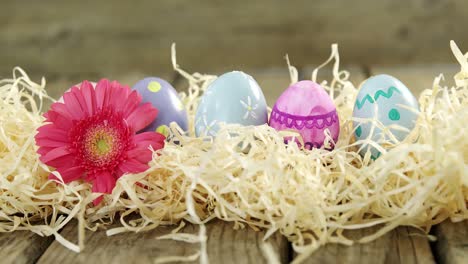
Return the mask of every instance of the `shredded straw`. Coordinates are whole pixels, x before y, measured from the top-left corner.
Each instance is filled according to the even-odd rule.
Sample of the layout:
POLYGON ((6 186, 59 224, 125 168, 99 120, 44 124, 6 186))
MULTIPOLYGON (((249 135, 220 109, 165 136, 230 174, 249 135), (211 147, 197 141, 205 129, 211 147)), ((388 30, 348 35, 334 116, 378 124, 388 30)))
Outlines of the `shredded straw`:
MULTIPOLYGON (((14 69, 13 78, 0 80, 0 174, 0 232, 12 232, 16 230, 28 230, 43 236, 55 236, 56 240, 71 250, 78 252, 84 249, 85 230, 96 231, 98 227, 117 222, 118 226, 107 230, 109 236, 124 232, 137 232, 154 229, 161 225, 178 225, 173 232, 160 238, 200 244, 200 250, 189 256, 173 256, 157 259, 158 263, 198 260, 202 263, 209 263, 205 223, 216 218, 235 223, 236 228, 264 229, 266 234, 260 250, 271 263, 279 262, 277 254, 267 239, 277 232, 287 237, 298 254, 294 262, 299 263, 325 243, 353 244, 369 242, 402 225, 415 227, 427 234, 432 226, 450 218, 453 222, 468 218, 466 203, 468 196, 468 139, 465 130, 468 119, 468 54, 463 55, 453 41, 450 46, 462 69, 455 77, 457 87, 444 87, 442 75, 435 78, 432 89, 427 89, 419 96, 420 112, 416 127, 406 140, 392 144, 384 149, 368 139, 356 142, 353 136, 352 111, 357 89, 349 80, 349 72, 339 70, 339 58, 337 46, 333 44, 331 57, 312 74, 315 81, 319 69, 333 63, 333 79, 322 83, 336 104, 341 121, 341 133, 333 152, 321 149, 301 150, 296 144, 284 145, 283 135, 268 126, 250 127, 224 125, 215 138, 195 138, 193 130, 193 119, 200 97, 216 76, 186 73, 176 63, 175 45, 172 50, 173 68, 188 80, 188 90, 180 93, 190 116, 190 131, 184 135, 176 124, 171 124, 172 140, 153 158, 150 170, 144 173, 124 176, 118 182, 112 194, 105 196, 103 203, 96 207, 91 204, 96 196, 88 183, 76 182, 65 185, 46 180, 51 169, 39 162, 34 139, 35 131, 44 122, 42 105, 45 100, 54 100, 46 95, 44 79, 37 85, 19 68, 14 69), (77 244, 67 241, 58 232, 74 218, 78 220, 80 230, 77 244), (367 154, 363 159, 357 152, 361 143, 373 144, 383 153, 375 162, 367 154), (377 231, 356 241, 350 240, 343 231, 364 228, 378 226, 377 231), (199 224, 199 234, 180 233, 186 222, 199 224)), ((288 62, 292 81, 297 80, 297 71, 288 62)), ((375 120, 364 120, 379 128, 384 126, 375 120)), ((391 132, 386 128, 387 137, 392 138, 391 132)))

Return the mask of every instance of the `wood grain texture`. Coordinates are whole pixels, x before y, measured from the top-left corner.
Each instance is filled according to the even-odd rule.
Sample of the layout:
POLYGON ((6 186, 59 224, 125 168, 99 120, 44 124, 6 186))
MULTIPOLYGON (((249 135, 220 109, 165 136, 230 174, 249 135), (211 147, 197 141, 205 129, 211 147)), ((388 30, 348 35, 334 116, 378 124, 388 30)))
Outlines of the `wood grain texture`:
POLYGON ((28 231, 15 231, 12 233, 0 233, 0 263, 14 263, 18 264, 27 263, 34 263, 43 253, 53 241, 55 239, 52 237, 42 237, 38 235, 28 231))
MULTIPOLYGON (((429 244, 426 238, 421 235, 419 231, 406 227, 399 227, 376 240, 365 244, 356 243, 350 246, 335 244, 328 244, 316 251, 305 263, 334 263, 389 264, 403 263, 426 264, 435 263, 429 244)), ((374 228, 368 228, 366 229, 355 230, 345 233, 347 237, 355 241, 364 236, 374 233, 378 229, 374 228)))
MULTIPOLYGON (((234 230, 232 224, 220 221, 216 221, 208 226, 208 243, 207 245, 209 258, 212 263, 226 263, 230 264, 243 263, 268 263, 261 250, 261 245, 265 232, 263 231, 257 232, 249 228, 238 230, 234 230)), ((289 247, 287 239, 278 233, 276 233, 269 241, 273 247, 281 263, 288 263, 289 247)))
POLYGON ((436 227, 434 233, 438 239, 434 244, 435 254, 438 262, 442 264, 458 264, 467 263, 468 259, 468 220, 456 223, 453 223, 449 220, 447 220, 437 226, 436 227))
POLYGON ((296 1, 292 4, 287 1, 225 1, 213 0, 194 3, 181 0, 165 0, 161 1, 143 0, 137 3, 123 0, 90 1, 30 0, 3 0, 0 14, 0 76, 8 73, 13 66, 19 65, 32 72, 53 77, 105 75, 133 71, 147 73, 171 72, 170 61, 170 46, 172 42, 178 43, 179 62, 190 71, 224 70, 234 68, 257 68, 284 65, 283 57, 287 52, 298 67, 320 62, 329 56, 331 43, 340 43, 343 60, 348 63, 379 64, 442 62, 451 61, 452 57, 449 47, 449 40, 454 38, 462 48, 468 44, 468 35, 462 25, 468 24, 468 17, 463 12, 468 9, 468 0, 442 0, 438 1, 422 0, 397 1, 389 0, 380 1, 366 0, 349 1, 305 0, 296 1))
MULTIPOLYGON (((192 244, 170 240, 158 240, 157 237, 167 234, 175 227, 166 227, 162 226, 151 231, 136 233, 126 233, 108 237, 104 231, 86 233, 85 249, 79 255, 65 248, 57 242, 53 243, 39 260, 39 264, 50 263, 104 263, 153 263, 158 257, 171 256, 188 256, 194 254, 200 249, 199 244, 192 244)), ((207 244, 209 260, 213 263, 267 263, 259 247, 265 232, 256 232, 251 229, 233 230, 233 224, 220 221, 213 221, 207 225, 207 244)), ((270 241, 281 259, 286 263, 288 255, 288 244, 285 238, 277 233, 270 241)), ((76 222, 65 227, 61 233, 64 237, 73 241, 77 238, 77 228, 76 222)), ((198 234, 198 226, 188 225, 180 232, 198 234)))

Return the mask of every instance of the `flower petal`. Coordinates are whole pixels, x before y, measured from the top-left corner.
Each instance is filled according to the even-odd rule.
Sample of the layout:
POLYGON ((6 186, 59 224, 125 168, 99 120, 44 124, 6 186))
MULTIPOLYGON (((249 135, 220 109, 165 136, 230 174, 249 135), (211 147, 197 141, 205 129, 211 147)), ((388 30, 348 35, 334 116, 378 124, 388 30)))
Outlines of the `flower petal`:
POLYGON ((120 85, 117 81, 113 81, 112 83, 111 81, 111 89, 113 93, 112 98, 111 96, 108 103, 110 104, 108 105, 116 109, 120 109, 122 106, 122 102, 126 102, 127 99, 130 92, 130 88, 128 86, 124 86, 120 85))
POLYGON ((62 103, 57 102, 51 105, 51 110, 48 111, 46 117, 46 121, 55 123, 57 127, 59 127, 65 130, 69 130, 72 127, 73 123, 72 121, 73 117, 69 112, 68 108, 62 103))
MULTIPOLYGON (((95 178, 93 184, 92 191, 95 193, 105 193, 110 194, 114 188, 116 184, 116 180, 115 179, 109 172, 105 171, 98 173, 93 177, 95 178)), ((100 196, 92 202, 96 206, 102 201, 103 197, 104 196, 100 196)))
POLYGON ((93 115, 94 114, 96 109, 97 109, 96 96, 95 91, 91 83, 85 80, 81 84, 81 92, 85 100, 86 107, 89 114, 89 115, 93 115))
POLYGON ((60 147, 66 145, 67 143, 58 140, 47 138, 37 138, 36 136, 36 143, 38 146, 45 147, 60 147))
POLYGON ((123 114, 124 118, 128 118, 128 117, 139 105, 142 99, 141 95, 137 92, 136 91, 132 91, 128 97, 123 107, 123 114))
POLYGON ((98 109, 102 109, 105 108, 106 97, 109 96, 107 92, 107 89, 110 85, 109 80, 105 79, 101 79, 96 85, 95 91, 96 93, 96 101, 97 107, 98 109))
POLYGON ((62 129, 57 128, 54 124, 47 124, 37 128, 38 132, 35 137, 37 142, 37 139, 41 139, 45 138, 52 139, 63 142, 65 143, 69 141, 68 136, 68 132, 62 129))
POLYGON ((98 197, 94 200, 93 201, 93 205, 96 206, 97 206, 101 203, 103 199, 103 195, 102 195, 98 197))
MULTIPOLYGON (((72 167, 70 168, 57 170, 60 174, 65 184, 73 181, 78 180, 84 175, 84 171, 81 167, 77 166, 79 167, 72 167)), ((59 180, 55 175, 51 173, 49 176, 49 179, 52 180, 59 181, 59 180)))
POLYGON ((142 163, 135 159, 128 159, 120 164, 119 167, 120 170, 125 172, 132 173, 139 173, 144 171, 148 169, 149 167, 149 165, 144 163, 142 163))
POLYGON ((71 118, 66 118, 53 111, 49 111, 48 113, 47 111, 47 118, 46 122, 50 122, 54 123, 54 125, 63 130, 68 131, 73 126, 73 122, 71 118))
POLYGON ((69 155, 64 155, 56 158, 50 161, 48 161, 47 165, 57 168, 58 171, 61 168, 68 168, 76 165, 75 158, 76 157, 72 154, 67 154, 69 155))
POLYGON ((69 155, 70 153, 68 150, 68 146, 62 146, 64 147, 55 148, 47 153, 39 159, 44 163, 47 164, 52 161, 63 156, 69 155))
POLYGON ((159 111, 155 108, 149 103, 146 103, 141 105, 127 117, 127 121, 129 125, 129 126, 133 128, 135 132, 137 132, 149 125, 152 121, 153 122, 156 117, 159 111))
POLYGON ((112 88, 112 84, 109 80, 109 83, 107 87, 106 88, 106 96, 103 105, 103 107, 112 107, 112 103, 111 105, 112 99, 116 90, 113 86, 112 88))
MULTIPOLYGON (((105 171, 99 173, 94 176, 93 191, 93 192, 98 193, 111 193, 115 186, 115 179, 109 172, 105 171)), ((101 203, 103 196, 101 195, 93 201, 93 203, 96 207, 99 203, 101 203)))
POLYGON ((112 176, 110 172, 106 171, 101 171, 103 172, 96 173, 94 178, 93 189, 92 187, 93 192, 106 193, 112 193, 113 188, 115 187, 116 181, 114 177, 112 176))
POLYGON ((68 112, 68 110, 67 106, 63 103, 59 102, 56 102, 51 105, 51 110, 55 112, 56 112, 66 118, 72 119, 72 115, 68 112))
POLYGON ((53 147, 40 147, 37 151, 38 154, 42 156, 43 156, 55 148, 53 147))
POLYGON ((72 87, 71 92, 79 103, 82 110, 83 114, 85 114, 85 117, 90 116, 90 111, 88 111, 87 101, 83 94, 81 89, 77 87, 72 87))
POLYGON ((150 145, 154 149, 152 150, 157 150, 163 148, 164 146, 165 140, 165 136, 157 132, 143 132, 145 133, 141 133, 134 136, 134 141, 136 144, 137 148, 148 149, 150 145))
POLYGON ((152 158, 152 151, 147 148, 145 149, 140 148, 136 148, 127 152, 127 157, 130 159, 134 159, 142 163, 148 163, 152 158))
POLYGON ((71 115, 74 120, 79 120, 85 117, 86 115, 82 106, 83 105, 80 104, 85 102, 80 99, 82 98, 78 99, 75 95, 77 94, 76 90, 80 90, 75 86, 71 88, 71 91, 64 93, 63 98, 65 103, 64 104, 67 108, 68 109, 68 113, 71 115))

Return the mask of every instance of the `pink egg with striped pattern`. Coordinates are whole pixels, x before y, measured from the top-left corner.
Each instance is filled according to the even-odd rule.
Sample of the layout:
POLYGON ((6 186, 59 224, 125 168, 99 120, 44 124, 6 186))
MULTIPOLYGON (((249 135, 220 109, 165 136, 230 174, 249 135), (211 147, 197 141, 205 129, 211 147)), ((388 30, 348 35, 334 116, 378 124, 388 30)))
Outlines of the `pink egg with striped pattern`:
MULTIPOLYGON (((325 131, 329 130, 331 137, 335 143, 338 139, 340 128, 339 118, 333 101, 326 91, 318 84, 312 81, 304 80, 293 84, 286 89, 277 100, 272 110, 269 121, 270 126, 279 131, 296 131, 301 135, 306 149, 319 148, 324 144, 325 137, 325 131)), ((292 138, 285 138, 286 143, 292 138)))

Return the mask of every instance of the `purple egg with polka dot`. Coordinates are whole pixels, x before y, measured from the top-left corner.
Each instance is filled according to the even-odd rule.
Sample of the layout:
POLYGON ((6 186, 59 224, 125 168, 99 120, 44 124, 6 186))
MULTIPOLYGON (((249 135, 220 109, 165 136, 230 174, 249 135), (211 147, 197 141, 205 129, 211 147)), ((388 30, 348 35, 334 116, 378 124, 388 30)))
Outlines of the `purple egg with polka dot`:
POLYGON ((186 110, 176 91, 171 84, 161 78, 153 77, 149 77, 137 82, 132 88, 141 94, 143 103, 149 102, 156 108, 159 110, 157 117, 152 123, 141 131, 139 132, 156 131, 168 136, 168 128, 171 122, 177 123, 184 131, 188 131, 188 119, 186 110))

